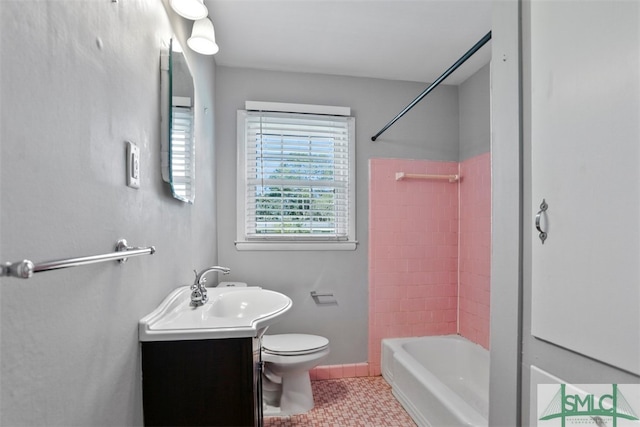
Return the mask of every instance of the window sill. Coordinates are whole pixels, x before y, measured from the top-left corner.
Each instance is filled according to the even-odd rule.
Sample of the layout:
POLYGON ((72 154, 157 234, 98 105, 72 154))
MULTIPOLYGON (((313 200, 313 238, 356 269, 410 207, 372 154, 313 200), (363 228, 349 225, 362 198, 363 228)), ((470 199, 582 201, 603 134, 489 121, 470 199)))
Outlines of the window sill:
POLYGON ((268 241, 252 242, 241 241, 243 242, 235 242, 236 248, 239 251, 332 251, 355 250, 357 246, 357 241, 339 242, 270 242, 268 241))

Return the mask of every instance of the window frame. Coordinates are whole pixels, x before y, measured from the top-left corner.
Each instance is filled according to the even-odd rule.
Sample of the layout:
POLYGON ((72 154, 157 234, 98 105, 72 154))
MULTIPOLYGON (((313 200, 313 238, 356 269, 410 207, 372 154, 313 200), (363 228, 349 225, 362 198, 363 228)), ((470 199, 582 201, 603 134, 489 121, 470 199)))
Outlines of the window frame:
POLYGON ((244 110, 237 110, 237 189, 236 202, 237 206, 236 233, 236 249, 241 251, 248 250, 355 250, 357 246, 356 233, 356 191, 355 126, 355 118, 350 115, 350 108, 344 107, 321 106, 301 104, 287 104, 279 103, 247 101, 244 110), (314 236, 302 234, 288 234, 281 236, 270 236, 264 239, 253 237, 248 238, 245 231, 246 219, 247 182, 246 175, 246 119, 249 112, 270 112, 298 114, 329 115, 348 118, 347 123, 349 136, 348 145, 349 169, 348 174, 349 178, 347 202, 348 208, 348 236, 345 238, 314 236))

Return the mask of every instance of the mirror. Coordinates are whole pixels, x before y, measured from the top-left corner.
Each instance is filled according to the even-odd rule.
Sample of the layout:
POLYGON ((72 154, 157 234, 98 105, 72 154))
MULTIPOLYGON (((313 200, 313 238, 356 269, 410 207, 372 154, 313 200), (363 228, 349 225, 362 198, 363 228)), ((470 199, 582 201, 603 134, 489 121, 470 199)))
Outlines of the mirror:
POLYGON ((190 70, 178 41, 171 38, 168 49, 161 51, 161 138, 162 174, 163 180, 170 184, 173 197, 184 202, 193 203, 195 195, 195 149, 194 84, 190 70))

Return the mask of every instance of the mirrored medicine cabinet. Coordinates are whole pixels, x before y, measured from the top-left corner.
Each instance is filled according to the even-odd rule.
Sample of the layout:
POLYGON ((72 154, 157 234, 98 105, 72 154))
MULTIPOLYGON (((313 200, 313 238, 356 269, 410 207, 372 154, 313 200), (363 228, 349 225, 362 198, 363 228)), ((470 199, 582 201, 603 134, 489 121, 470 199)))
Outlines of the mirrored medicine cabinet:
POLYGON ((168 48, 163 48, 161 52, 161 103, 161 160, 163 180, 169 183, 173 197, 184 202, 193 203, 195 195, 195 120, 194 85, 192 75, 179 43, 176 39, 171 39, 168 48))

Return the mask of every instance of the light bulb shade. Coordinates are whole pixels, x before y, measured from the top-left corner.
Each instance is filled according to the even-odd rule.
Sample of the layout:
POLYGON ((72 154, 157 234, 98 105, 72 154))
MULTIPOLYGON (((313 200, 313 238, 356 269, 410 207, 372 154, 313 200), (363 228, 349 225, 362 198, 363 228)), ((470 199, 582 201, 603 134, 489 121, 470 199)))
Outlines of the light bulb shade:
POLYGON ((173 10, 181 16, 188 19, 192 20, 196 20, 204 18, 208 16, 208 8, 204 5, 203 0, 170 0, 170 4, 173 10))
POLYGON ((194 22, 191 36, 187 41, 187 45, 193 50, 198 53, 206 55, 211 55, 215 54, 220 50, 215 40, 215 34, 213 24, 207 17, 194 22))

